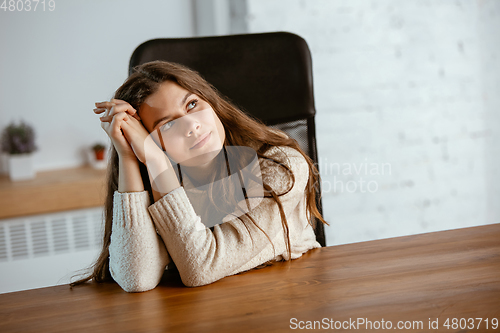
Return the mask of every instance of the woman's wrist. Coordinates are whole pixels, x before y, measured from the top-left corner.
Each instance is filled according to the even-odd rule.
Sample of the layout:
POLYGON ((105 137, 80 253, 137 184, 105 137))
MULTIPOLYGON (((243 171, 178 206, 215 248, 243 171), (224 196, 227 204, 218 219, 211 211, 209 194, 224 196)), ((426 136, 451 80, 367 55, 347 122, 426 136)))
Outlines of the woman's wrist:
POLYGON ((122 193, 127 192, 140 192, 144 191, 144 186, 140 172, 139 163, 136 157, 131 157, 119 156, 119 162, 118 191, 122 193))

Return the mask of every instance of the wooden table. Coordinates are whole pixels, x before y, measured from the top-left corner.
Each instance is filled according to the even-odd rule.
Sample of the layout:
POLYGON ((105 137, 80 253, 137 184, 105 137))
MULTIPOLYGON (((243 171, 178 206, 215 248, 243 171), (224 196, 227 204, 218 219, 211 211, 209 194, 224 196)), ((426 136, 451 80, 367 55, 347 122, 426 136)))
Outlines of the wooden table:
POLYGON ((143 293, 127 294, 115 284, 88 285, 70 289, 67 285, 0 295, 0 332, 170 332, 174 331, 195 332, 278 332, 301 331, 298 327, 321 324, 333 331, 354 331, 354 327, 363 332, 473 332, 500 331, 500 324, 493 330, 494 317, 500 321, 500 224, 490 225, 330 247, 313 250, 289 264, 283 263, 225 278, 208 286, 193 288, 184 287, 178 278, 167 275, 156 289, 143 293), (474 325, 474 329, 460 329, 460 318, 464 327, 464 320, 474 319, 466 323, 467 328, 474 325), (372 321, 372 331, 368 323, 352 326, 359 321, 372 321), (436 329, 429 329, 429 322, 439 323, 436 329), (400 320, 409 329, 397 329, 400 320), (457 318, 457 326, 453 329, 453 318, 457 318), (390 320, 393 329, 381 329, 389 325, 390 320), (449 330, 444 326, 449 317, 449 330))

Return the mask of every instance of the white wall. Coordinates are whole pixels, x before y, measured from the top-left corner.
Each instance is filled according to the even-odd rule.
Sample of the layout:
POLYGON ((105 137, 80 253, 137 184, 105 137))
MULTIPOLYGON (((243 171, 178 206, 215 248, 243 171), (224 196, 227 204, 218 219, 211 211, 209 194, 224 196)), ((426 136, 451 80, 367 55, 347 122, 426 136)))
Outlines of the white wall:
POLYGON ((446 1, 434 0, 318 0, 314 1, 288 0, 247 0, 247 24, 249 32, 288 31, 304 37, 312 52, 315 98, 317 109, 317 135, 324 194, 323 202, 325 218, 332 223, 326 234, 328 245, 345 243, 500 222, 499 150, 500 116, 499 80, 500 76, 500 0, 475 1, 469 0, 446 1))
POLYGON ((230 0, 192 0, 193 7, 194 21, 196 36, 205 36, 224 35, 229 34, 230 24, 230 0))
POLYGON ((484 117, 487 129, 485 140, 486 147, 485 152, 486 196, 487 213, 486 220, 490 222, 499 222, 500 190, 500 168, 499 164, 500 148, 500 59, 499 33, 500 29, 500 1, 492 0, 479 2, 478 23, 479 46, 481 50, 481 60, 480 58, 482 81, 482 96, 484 103, 484 117))
POLYGON ((95 101, 109 100, 114 92, 127 77, 128 61, 134 49, 141 43, 149 39, 164 37, 189 37, 194 34, 193 15, 191 1, 177 0, 147 0, 143 1, 117 0, 100 1, 96 0, 56 1, 56 10, 43 12, 39 9, 35 12, 0 12, 0 130, 13 120, 25 119, 35 127, 39 149, 35 157, 35 167, 37 171, 77 166, 85 163, 84 148, 98 141, 110 142, 100 126, 99 118, 92 111, 95 101))

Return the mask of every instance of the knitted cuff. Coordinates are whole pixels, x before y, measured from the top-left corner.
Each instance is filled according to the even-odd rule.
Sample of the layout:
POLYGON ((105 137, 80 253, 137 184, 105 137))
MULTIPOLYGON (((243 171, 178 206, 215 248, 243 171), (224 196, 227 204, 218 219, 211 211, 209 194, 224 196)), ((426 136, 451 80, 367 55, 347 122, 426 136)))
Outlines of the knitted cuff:
POLYGON ((201 223, 183 187, 179 187, 163 197, 148 208, 151 215, 158 229, 163 229, 167 231, 180 230, 184 230, 188 232, 194 228, 195 230, 199 229, 198 223, 199 225, 201 223))
POLYGON ((149 214, 147 209, 150 203, 149 195, 147 191, 121 193, 115 190, 113 198, 113 225, 124 228, 131 228, 137 225, 141 225, 150 219, 145 218, 145 214, 149 214))

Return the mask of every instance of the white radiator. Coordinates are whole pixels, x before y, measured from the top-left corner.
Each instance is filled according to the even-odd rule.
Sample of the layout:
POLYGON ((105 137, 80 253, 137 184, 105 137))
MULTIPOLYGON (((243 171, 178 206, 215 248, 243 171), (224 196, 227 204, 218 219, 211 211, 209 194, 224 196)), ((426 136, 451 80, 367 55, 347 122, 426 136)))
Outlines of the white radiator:
POLYGON ((103 207, 93 208, 30 216, 0 220, 0 293, 5 292, 58 284, 63 272, 68 272, 88 266, 94 258, 102 243, 103 227, 103 207), (53 271, 53 280, 48 280, 53 271), (35 270, 43 270, 38 275, 35 270), (38 277, 42 276, 45 280, 43 281, 38 277), (32 276, 29 280, 25 275, 32 276), (20 281, 26 281, 22 286, 20 281))

